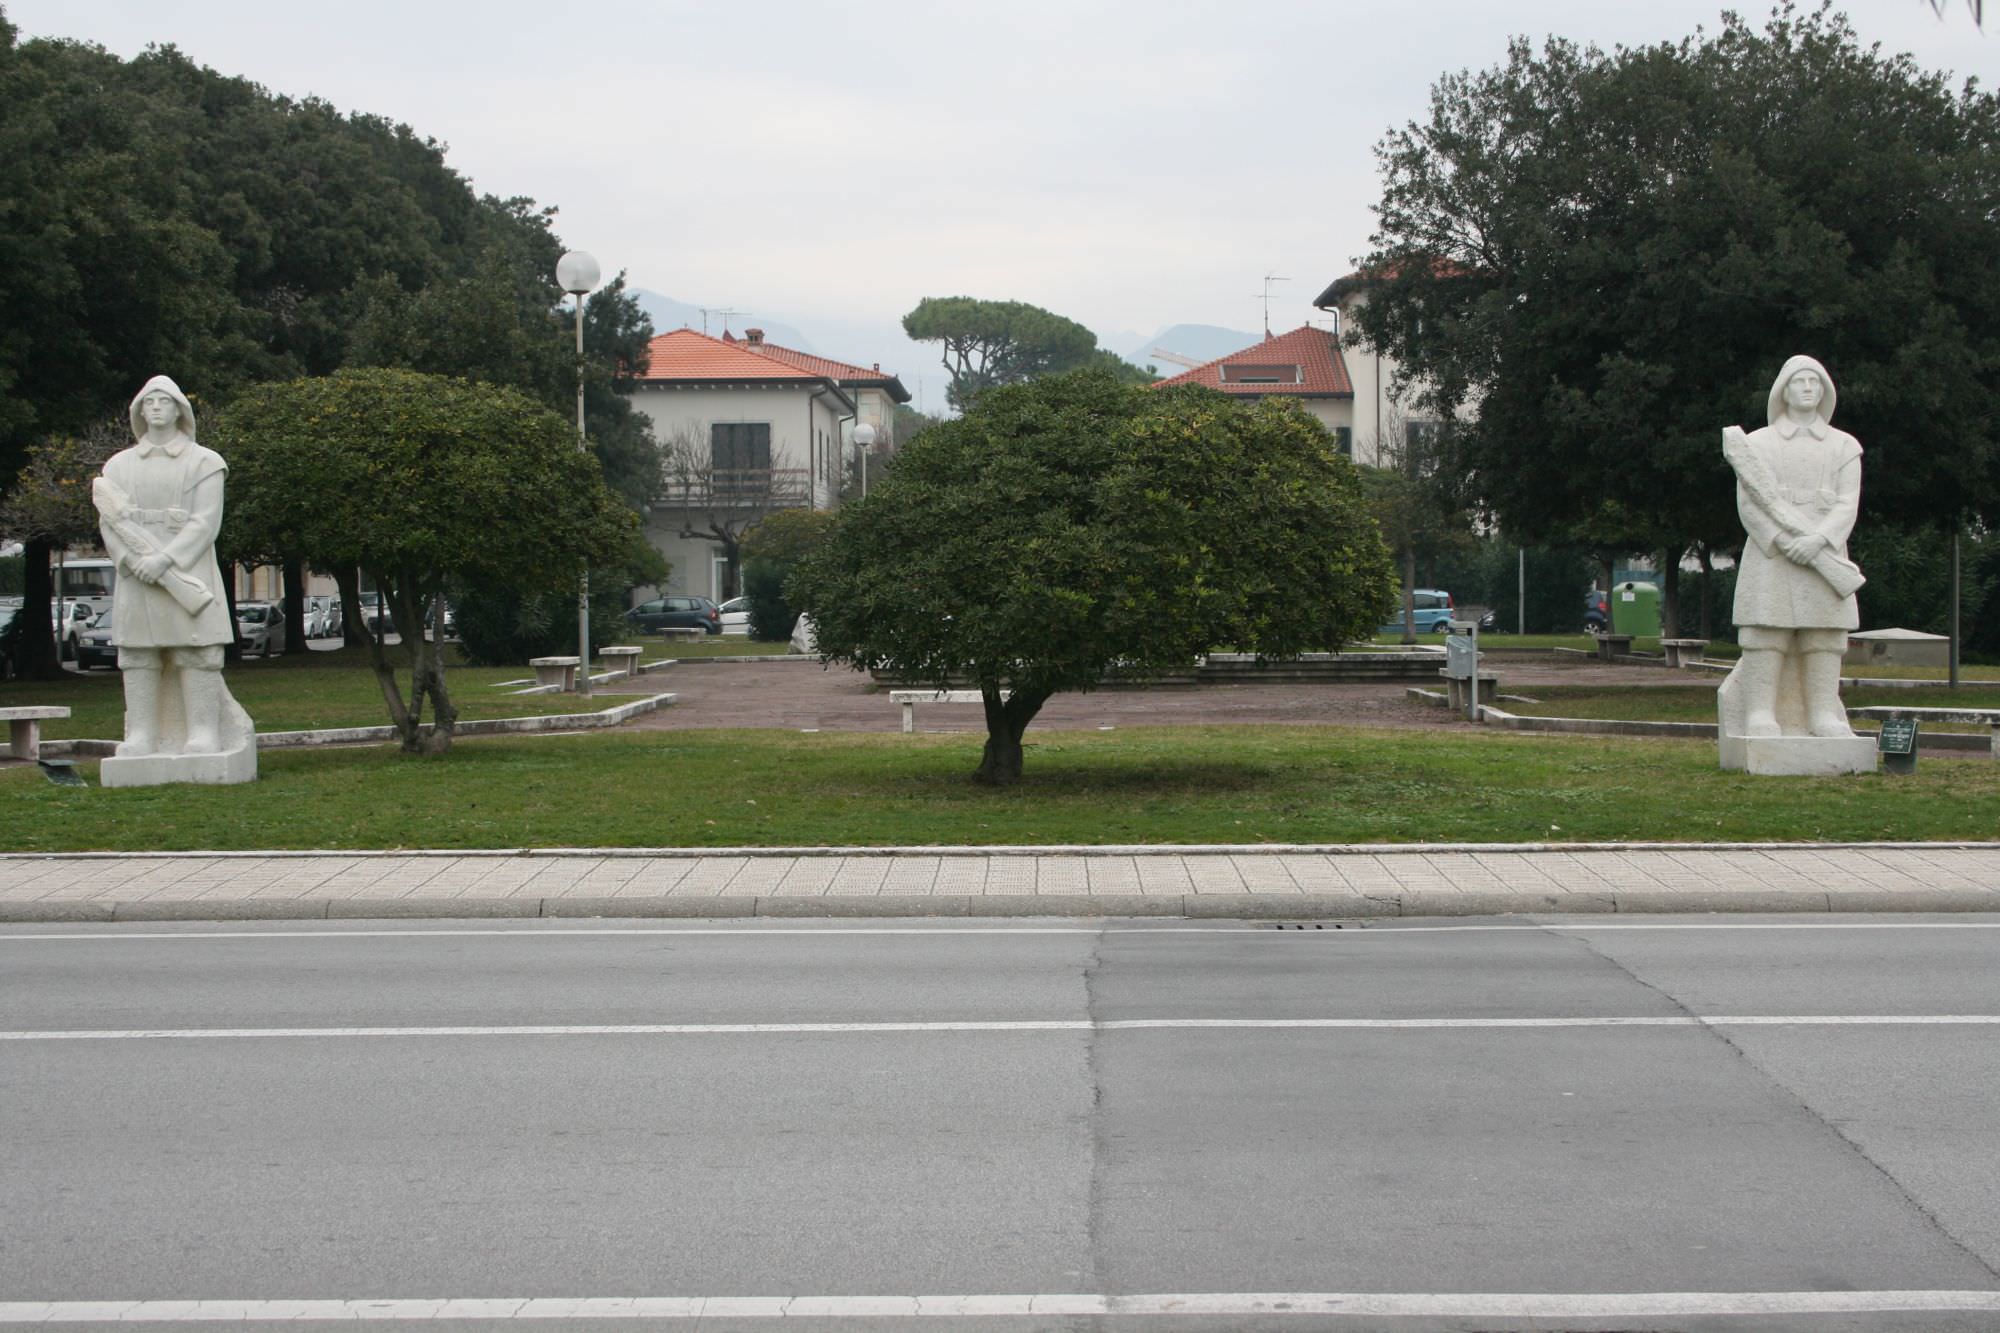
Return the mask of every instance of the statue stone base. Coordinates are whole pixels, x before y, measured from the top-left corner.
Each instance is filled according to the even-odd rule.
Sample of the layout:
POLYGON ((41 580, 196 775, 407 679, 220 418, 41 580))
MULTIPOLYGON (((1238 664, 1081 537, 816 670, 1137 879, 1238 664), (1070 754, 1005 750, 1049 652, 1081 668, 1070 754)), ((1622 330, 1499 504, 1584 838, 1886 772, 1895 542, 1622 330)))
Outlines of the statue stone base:
POLYGON ((1719 739, 1720 766, 1724 769, 1773 776, 1835 776, 1875 772, 1877 765, 1877 745, 1873 738, 1862 736, 1838 737, 1789 736, 1749 737, 1723 735, 1719 739))
POLYGON ((1811 735, 1807 699, 1797 662, 1790 662, 1778 672, 1775 716, 1784 734, 1749 736, 1741 664, 1727 676, 1718 690, 1718 738, 1720 766, 1726 770, 1778 776, 1826 776, 1875 772, 1878 761, 1875 740, 1848 732, 1844 711, 1837 720, 1842 735, 1811 735))
MULTIPOLYGON (((252 782, 257 778, 257 748, 254 727, 248 715, 224 688, 222 692, 218 751, 203 753, 175 752, 185 743, 172 709, 163 720, 162 748, 150 754, 106 757, 100 764, 100 783, 105 788, 147 786, 180 783, 223 785, 252 782)), ((169 699, 179 695, 178 689, 166 691, 169 699)))

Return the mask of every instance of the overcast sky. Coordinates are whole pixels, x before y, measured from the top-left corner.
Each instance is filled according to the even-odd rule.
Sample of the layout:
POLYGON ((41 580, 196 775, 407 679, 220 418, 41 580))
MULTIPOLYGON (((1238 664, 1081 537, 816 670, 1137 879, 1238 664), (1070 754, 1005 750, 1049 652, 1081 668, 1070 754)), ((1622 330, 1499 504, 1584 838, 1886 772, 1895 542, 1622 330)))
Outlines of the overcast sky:
MULTIPOLYGON (((1251 0, 1150 3, 734 0, 727 3, 365 0, 300 5, 243 0, 0 0, 24 35, 88 39, 125 56, 171 41, 199 62, 283 92, 400 120, 449 146, 448 161, 482 191, 558 205, 560 235, 639 286, 699 305, 756 310, 806 330, 821 353, 913 371, 909 346, 856 346, 930 294, 1032 301, 1083 322, 1116 347, 1180 321, 1258 329, 1264 275, 1277 273, 1270 323, 1283 330, 1311 317, 1310 299, 1366 248, 1378 182, 1372 148, 1386 129, 1420 116, 1439 72, 1499 63, 1509 35, 1561 35, 1606 46, 1675 39, 1716 22, 1721 6, 1696 0, 1251 0)), ((1847 8, 1862 38, 1991 85, 2000 74, 2000 16, 1981 34, 1959 0, 1940 19, 1923 0, 1853 0, 1847 8)))

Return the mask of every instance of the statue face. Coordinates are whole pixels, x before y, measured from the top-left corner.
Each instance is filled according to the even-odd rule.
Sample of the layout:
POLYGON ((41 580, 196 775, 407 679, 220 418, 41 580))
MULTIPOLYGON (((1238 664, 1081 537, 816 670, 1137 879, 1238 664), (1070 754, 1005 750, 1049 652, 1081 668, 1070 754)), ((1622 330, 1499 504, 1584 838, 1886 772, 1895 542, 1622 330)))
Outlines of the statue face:
POLYGON ((140 409, 142 417, 150 427, 178 425, 179 406, 172 396, 156 389, 141 400, 140 409))
POLYGON ((1816 408, 1823 395, 1823 389, 1818 375, 1810 370, 1803 370, 1796 373, 1787 384, 1784 395, 1788 407, 1805 413, 1816 408))

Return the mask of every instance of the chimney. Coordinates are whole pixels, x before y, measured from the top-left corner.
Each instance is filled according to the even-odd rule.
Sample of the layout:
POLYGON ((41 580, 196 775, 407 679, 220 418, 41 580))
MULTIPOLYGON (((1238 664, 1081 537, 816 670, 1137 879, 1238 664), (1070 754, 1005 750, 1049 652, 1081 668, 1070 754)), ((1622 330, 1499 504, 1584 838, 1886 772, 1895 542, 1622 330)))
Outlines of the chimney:
POLYGON ((745 337, 748 344, 752 346, 762 345, 764 338, 764 331, 760 328, 748 328, 745 337))
POLYGON ((726 327, 722 337, 722 341, 733 344, 736 340, 729 330, 726 327))
POLYGON ((880 370, 879 361, 872 364, 872 368, 875 372, 879 373, 880 370))

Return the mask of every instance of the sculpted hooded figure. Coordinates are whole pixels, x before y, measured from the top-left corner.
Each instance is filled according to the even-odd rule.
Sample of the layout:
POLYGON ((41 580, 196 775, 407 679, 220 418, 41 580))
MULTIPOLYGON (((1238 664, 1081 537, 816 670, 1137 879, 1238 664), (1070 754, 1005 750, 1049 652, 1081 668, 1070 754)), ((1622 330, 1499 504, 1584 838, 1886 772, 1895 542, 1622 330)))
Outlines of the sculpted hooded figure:
POLYGON ((1725 735, 1852 737, 1838 691, 1841 661, 1849 632, 1860 625, 1854 593, 1864 580, 1847 555, 1846 543, 1859 509, 1862 448, 1854 437, 1830 426, 1837 395, 1825 367, 1809 356, 1794 356, 1785 363, 1769 391, 1766 426, 1746 436, 1737 426, 1724 430, 1724 451, 1737 476, 1737 507, 1746 531, 1733 608, 1743 655, 1724 691, 1722 723, 1725 735))
POLYGON ((143 386, 128 408, 136 443, 111 458, 92 487, 104 542, 119 571, 113 595, 112 628, 126 695, 126 735, 118 756, 216 753, 235 741, 241 712, 228 697, 220 678, 225 646, 234 636, 214 544, 222 519, 226 465, 219 455, 195 442, 195 419, 190 403, 171 378, 156 375, 143 386))

